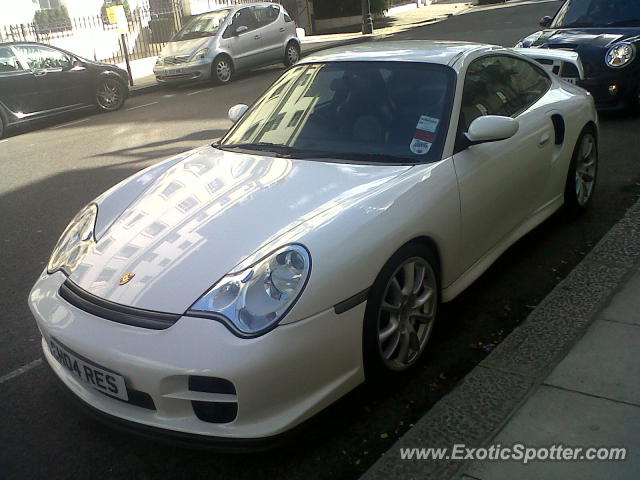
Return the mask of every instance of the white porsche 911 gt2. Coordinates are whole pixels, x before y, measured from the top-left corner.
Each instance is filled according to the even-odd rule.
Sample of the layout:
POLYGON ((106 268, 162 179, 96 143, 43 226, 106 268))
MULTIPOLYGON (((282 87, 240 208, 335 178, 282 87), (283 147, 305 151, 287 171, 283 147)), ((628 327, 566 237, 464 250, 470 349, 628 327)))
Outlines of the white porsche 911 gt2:
MULTIPOLYGON (((64 384, 86 406, 109 419, 168 436, 224 443, 267 441, 302 423, 369 377, 399 373, 416 364, 426 348, 441 303, 454 299, 512 244, 564 205, 577 213, 588 205, 596 183, 598 127, 594 101, 585 91, 546 71, 543 65, 516 50, 472 43, 419 41, 415 42, 378 42, 330 50, 308 57, 287 71, 250 107, 239 105, 229 111, 234 125, 220 142, 165 160, 118 184, 84 208, 66 228, 28 299, 42 336, 42 346, 49 365, 64 384)), ((561 52, 557 61, 580 61, 561 52)))

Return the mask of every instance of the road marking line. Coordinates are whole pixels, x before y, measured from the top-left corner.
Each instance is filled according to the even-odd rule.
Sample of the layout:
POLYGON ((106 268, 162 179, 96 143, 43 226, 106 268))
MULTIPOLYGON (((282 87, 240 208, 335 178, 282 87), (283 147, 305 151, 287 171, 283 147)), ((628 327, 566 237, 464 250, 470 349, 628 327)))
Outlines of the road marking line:
POLYGON ((156 102, 152 102, 150 103, 137 106, 128 108, 127 107, 126 111, 130 111, 141 108, 157 104, 159 103, 157 100, 156 102))
POLYGON ((187 96, 190 96, 205 92, 208 92, 212 90, 211 88, 207 88, 209 89, 205 89, 193 92, 188 93, 187 96))
POLYGON ((0 384, 1 384, 9 380, 25 373, 30 370, 39 366, 42 362, 42 358, 33 361, 1 377, 0 378, 0 384))
POLYGON ((90 118, 86 118, 86 119, 79 120, 77 121, 71 122, 56 126, 50 128, 53 129, 57 129, 61 128, 78 124, 83 123, 90 120, 90 118))

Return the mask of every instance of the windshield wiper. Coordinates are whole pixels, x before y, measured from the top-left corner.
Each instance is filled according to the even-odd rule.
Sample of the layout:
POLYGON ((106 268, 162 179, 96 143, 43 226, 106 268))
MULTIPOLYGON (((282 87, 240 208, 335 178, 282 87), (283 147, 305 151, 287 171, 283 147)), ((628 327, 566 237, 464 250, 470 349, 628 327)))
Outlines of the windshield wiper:
POLYGON ((230 144, 218 145, 217 148, 225 150, 231 150, 231 149, 256 151, 273 153, 279 156, 294 156, 301 151, 292 147, 285 145, 266 142, 255 142, 253 143, 230 144))
POLYGON ((615 26, 640 26, 640 19, 630 19, 628 20, 624 20, 612 22, 607 23, 606 26, 610 27, 615 26))
POLYGON ((560 25, 554 28, 565 28, 586 27, 594 27, 594 23, 582 22, 572 22, 574 23, 563 24, 565 25, 560 25))
POLYGON ((300 155, 296 155, 296 158, 305 159, 324 159, 347 160, 353 160, 360 161, 364 163, 368 162, 377 163, 393 164, 398 163, 417 163, 416 159, 392 155, 386 154, 365 153, 349 152, 344 153, 340 152, 310 152, 300 155))

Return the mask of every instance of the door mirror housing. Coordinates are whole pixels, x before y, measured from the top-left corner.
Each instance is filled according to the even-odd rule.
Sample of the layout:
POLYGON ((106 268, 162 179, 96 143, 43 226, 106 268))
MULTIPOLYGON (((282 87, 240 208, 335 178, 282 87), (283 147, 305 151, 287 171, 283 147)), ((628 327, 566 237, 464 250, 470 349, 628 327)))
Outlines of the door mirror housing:
POLYGON ((229 109, 228 116, 229 120, 234 123, 241 119, 244 114, 245 114, 249 107, 244 104, 237 104, 229 109))
POLYGON ((519 125, 518 121, 510 117, 488 115, 476 118, 471 124, 465 136, 468 144, 467 146, 475 145, 483 143, 505 140, 514 136, 519 131, 519 125))
POLYGON ((540 26, 544 27, 545 28, 549 27, 551 24, 553 19, 549 16, 545 16, 541 18, 539 22, 540 26))

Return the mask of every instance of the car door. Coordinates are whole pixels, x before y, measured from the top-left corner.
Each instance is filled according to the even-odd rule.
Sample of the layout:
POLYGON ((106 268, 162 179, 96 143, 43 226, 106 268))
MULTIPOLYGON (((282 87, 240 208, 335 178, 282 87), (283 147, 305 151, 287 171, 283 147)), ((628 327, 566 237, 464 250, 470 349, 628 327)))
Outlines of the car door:
POLYGON ((36 77, 37 99, 39 106, 39 110, 44 111, 80 105, 87 102, 87 87, 90 80, 88 73, 84 67, 73 68, 74 59, 64 52, 50 47, 38 45, 20 45, 15 47, 17 52, 36 77))
POLYGON ((10 46, 0 46, 0 102, 4 108, 18 118, 22 118, 37 111, 37 102, 35 102, 36 83, 36 79, 32 72, 24 65, 22 64, 13 50, 10 46))
POLYGON ((234 63, 236 69, 242 69, 250 67, 257 63, 257 58, 261 45, 261 35, 255 32, 258 28, 258 23, 253 12, 253 7, 244 7, 235 13, 232 20, 223 37, 229 41, 229 49, 232 55, 234 63))
POLYGON ((261 5, 253 7, 254 11, 259 27, 256 31, 256 35, 260 36, 260 46, 258 54, 260 63, 264 64, 274 62, 283 58, 286 35, 286 29, 284 25, 284 19, 281 13, 279 5, 261 5))
POLYGON ((513 56, 493 54, 482 57, 472 62, 467 69, 463 89, 458 135, 460 139, 472 121, 482 115, 497 115, 513 117, 519 122, 519 130, 513 137, 506 140, 465 147, 460 141, 453 158, 459 183, 462 220, 462 229, 465 246, 462 253, 468 265, 473 264, 522 225, 543 204, 553 153, 553 125, 548 113, 544 98, 551 85, 551 81, 547 73, 528 61, 513 56))

